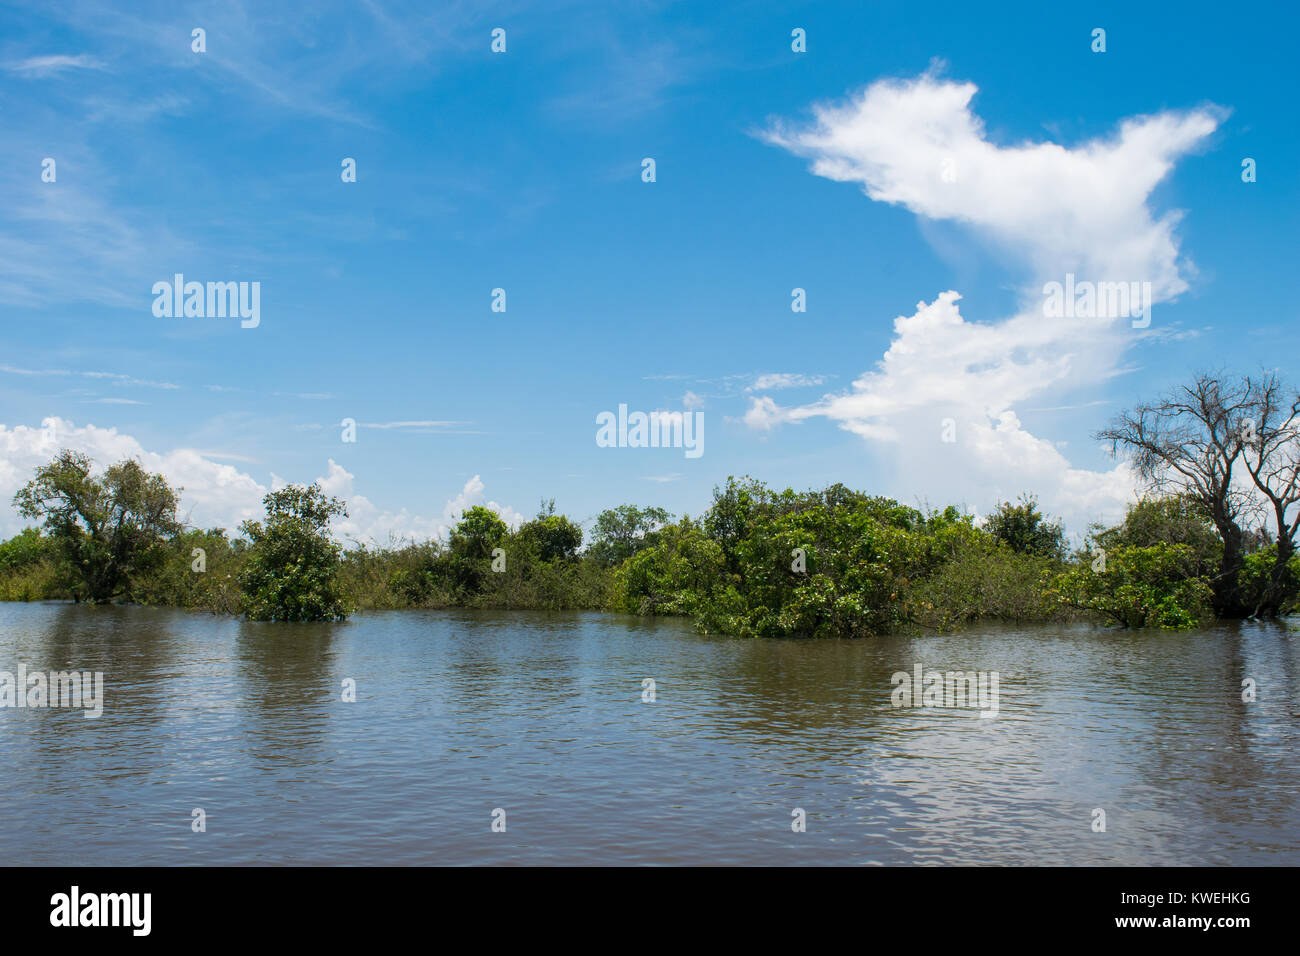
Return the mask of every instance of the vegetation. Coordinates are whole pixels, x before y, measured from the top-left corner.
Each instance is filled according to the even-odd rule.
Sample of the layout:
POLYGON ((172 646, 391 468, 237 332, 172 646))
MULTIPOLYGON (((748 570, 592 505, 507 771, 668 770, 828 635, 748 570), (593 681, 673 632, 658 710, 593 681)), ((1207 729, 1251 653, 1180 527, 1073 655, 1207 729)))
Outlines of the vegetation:
POLYGON ((1214 613, 1227 619, 1285 614, 1295 600, 1295 538, 1300 526, 1300 393, 1288 388, 1273 374, 1234 377, 1219 373, 1199 373, 1190 385, 1179 387, 1154 403, 1145 403, 1123 414, 1097 436, 1130 455, 1139 476, 1155 491, 1184 499, 1212 524, 1221 544, 1216 568, 1209 580, 1214 613), (1262 551, 1258 541, 1271 536, 1272 550, 1262 551))
POLYGON ((350 608, 339 586, 338 574, 341 549, 328 534, 331 518, 347 516, 345 505, 337 499, 326 497, 317 485, 303 487, 291 485, 265 495, 264 502, 267 514, 265 522, 244 522, 242 529, 251 543, 238 573, 244 608, 250 619, 268 621, 312 621, 345 619, 350 608))
POLYGON ((819 491, 776 491, 750 478, 729 478, 701 517, 675 519, 662 509, 623 505, 597 515, 585 548, 582 527, 544 501, 536 517, 513 529, 489 508, 470 507, 444 539, 341 547, 330 534, 330 522, 347 511, 317 487, 290 486, 265 496, 266 519, 243 524, 240 536, 182 527, 176 516, 178 493, 133 461, 120 462, 96 478, 86 457, 65 450, 14 496, 21 515, 40 523, 0 544, 0 600, 134 601, 283 621, 343 619, 353 608, 459 607, 616 610, 637 615, 687 615, 706 631, 745 636, 861 637, 901 631, 950 630, 978 621, 1039 622, 1092 619, 1129 627, 1192 628, 1216 617, 1278 616, 1295 610, 1300 592, 1300 558, 1294 541, 1300 519, 1300 396, 1286 394, 1274 377, 1233 380, 1203 375, 1181 392, 1123 415, 1100 435, 1133 456, 1134 468, 1151 486, 1117 526, 1090 528, 1079 549, 1070 554, 1061 523, 1044 517, 1032 495, 999 504, 983 524, 953 508, 923 511, 836 484, 819 491))
POLYGON ((130 598, 136 580, 157 570, 164 558, 167 538, 181 530, 176 518, 177 495, 159 475, 148 475, 137 461, 126 460, 109 468, 101 478, 92 477, 90 460, 79 452, 65 451, 48 464, 38 469, 35 477, 16 494, 14 502, 23 517, 41 522, 50 540, 49 553, 57 576, 75 598, 101 604, 123 596, 130 598))
MULTIPOLYGON (((977 619, 1050 620, 1065 617, 1069 611, 1047 600, 1040 585, 1044 575, 1058 568, 1058 556, 1038 550, 1018 551, 953 508, 924 514, 890 499, 871 496, 836 485, 819 492, 775 492, 747 477, 715 491, 713 505, 699 523, 687 520, 660 530, 656 541, 616 568, 614 607, 635 614, 689 614, 706 630, 749 636, 815 636, 858 637, 916 628, 948 629, 977 619)), ((1032 540, 1042 537, 1044 521, 1031 502, 1021 516, 1032 540)))
POLYGON ((1038 511, 1036 497, 1022 494, 1019 505, 1002 502, 990 516, 986 529, 994 538, 1004 543, 1016 553, 1052 558, 1059 558, 1065 551, 1064 531, 1060 522, 1048 523, 1038 511))

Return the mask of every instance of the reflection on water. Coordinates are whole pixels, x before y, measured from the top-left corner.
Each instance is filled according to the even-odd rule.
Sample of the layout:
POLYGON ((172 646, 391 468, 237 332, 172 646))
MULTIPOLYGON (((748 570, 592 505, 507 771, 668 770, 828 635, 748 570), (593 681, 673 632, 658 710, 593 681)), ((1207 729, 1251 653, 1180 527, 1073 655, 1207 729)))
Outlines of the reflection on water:
POLYGON ((0 709, 0 845, 9 860, 42 864, 319 863, 1231 864, 1300 863, 1300 637, 1270 623, 1224 626, 1189 634, 1133 633, 1086 627, 988 630, 949 636, 850 641, 744 641, 696 635, 686 623, 602 615, 448 611, 364 614, 345 624, 275 626, 154 609, 0 604, 0 670, 101 670, 105 676, 105 714, 94 721, 73 710, 0 709), (1000 716, 982 721, 970 711, 890 707, 891 674, 926 668, 1000 672, 1000 716), (507 810, 507 833, 490 832, 491 811, 507 810), (791 832, 791 810, 807 811, 807 833, 791 832), (1259 701, 1242 703, 1241 681, 1257 681, 1259 701), (1093 808, 1106 810, 1106 833, 1091 831, 1093 808), (640 700, 645 676, 657 682, 655 703, 640 700), (206 811, 207 832, 191 832, 193 809, 206 811), (356 681, 356 702, 342 700, 347 680, 356 681))

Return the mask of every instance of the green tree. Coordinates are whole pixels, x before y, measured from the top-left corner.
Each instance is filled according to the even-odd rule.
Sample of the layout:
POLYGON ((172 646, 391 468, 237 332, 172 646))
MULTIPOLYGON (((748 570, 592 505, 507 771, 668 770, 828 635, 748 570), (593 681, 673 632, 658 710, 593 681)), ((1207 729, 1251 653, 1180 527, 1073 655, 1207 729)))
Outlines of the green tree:
POLYGON ((1066 606, 1096 612, 1123 626, 1180 629, 1195 627, 1212 616, 1212 592, 1208 581, 1196 574, 1196 556, 1190 545, 1162 543, 1144 547, 1122 545, 1106 553, 1104 566, 1100 561, 1080 566, 1055 577, 1048 593, 1066 606))
POLYGON ((620 564, 655 542, 656 533, 668 524, 672 518, 666 510, 656 507, 640 508, 628 503, 602 512, 597 516, 593 530, 593 541, 586 551, 587 556, 608 568, 620 564))
POLYGON ((446 560, 447 575, 453 588, 463 594, 476 594, 482 590, 490 570, 494 549, 503 547, 509 532, 508 526, 496 513, 483 506, 474 506, 462 513, 462 518, 449 536, 449 554, 446 560))
POLYGON ((519 530, 518 537, 525 545, 534 549, 539 559, 546 562, 574 559, 582 543, 583 535, 581 528, 562 515, 548 514, 541 514, 535 520, 525 523, 519 530))
POLYGON ((46 532, 54 541, 75 597, 102 604, 121 596, 131 599, 135 580, 153 570, 166 558, 165 540, 181 530, 176 515, 179 492, 170 488, 162 475, 147 473, 138 461, 127 459, 108 468, 100 479, 93 476, 91 460, 79 452, 64 450, 54 460, 38 469, 34 478, 15 494, 14 502, 22 516, 42 522, 46 532))
POLYGON ((462 518, 450 535, 450 547, 455 554, 474 559, 489 559, 493 549, 500 546, 508 534, 508 526, 496 513, 483 506, 474 506, 462 513, 462 518))
POLYGON ((1005 542, 1014 552, 1045 557, 1061 557, 1065 551, 1063 530, 1060 522, 1048 522, 1038 509, 1036 496, 1021 494, 1018 505, 1002 501, 989 517, 985 528, 995 539, 1005 542))
POLYGON ((0 573, 11 573, 24 570, 50 556, 52 539, 42 535, 38 529, 29 527, 12 538, 0 543, 0 573))
POLYGON ((306 486, 291 485, 265 495, 266 521, 244 523, 241 528, 251 544, 239 576, 247 615, 254 620, 279 621, 343 620, 350 610, 339 583, 341 549, 328 534, 331 519, 348 516, 344 502, 326 496, 317 484, 306 486))
POLYGON ((1209 579, 1217 572, 1222 561, 1223 544, 1213 525, 1195 500, 1184 496, 1170 495, 1161 497, 1146 497, 1129 507, 1123 523, 1106 530, 1093 526, 1089 549, 1080 559, 1090 559, 1098 548, 1108 552, 1124 546, 1149 547, 1161 544, 1188 545, 1193 556, 1195 575, 1209 579))

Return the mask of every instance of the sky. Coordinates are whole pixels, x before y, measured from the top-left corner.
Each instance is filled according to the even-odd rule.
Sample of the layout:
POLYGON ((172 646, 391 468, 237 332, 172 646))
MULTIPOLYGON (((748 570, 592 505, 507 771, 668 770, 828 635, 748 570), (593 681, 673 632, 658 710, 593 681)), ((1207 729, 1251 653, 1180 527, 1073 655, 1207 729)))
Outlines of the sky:
POLYGON ((1293 272, 1299 205, 1295 9, 1279 5, 1002 4, 834 3, 366 3, 342 4, 0 3, 0 535, 23 527, 10 498, 59 447, 82 449, 101 467, 131 456, 183 487, 183 514, 193 526, 236 528, 275 486, 316 481, 350 505, 340 537, 376 542, 443 535, 468 505, 485 504, 517 523, 547 500, 588 526, 599 510, 630 502, 698 516, 730 474, 803 490, 838 482, 925 508, 954 504, 979 516, 1027 491, 1077 537, 1093 521, 1117 521, 1138 490, 1133 475, 1091 437, 1116 414, 1207 369, 1294 371, 1298 305, 1277 283, 1293 272), (677 410, 703 422, 698 456, 678 447, 606 447, 597 441, 599 415, 677 410), (258 285, 257 324, 225 316, 161 315, 155 286, 174 278, 258 285), (1068 279, 1149 289, 1149 325, 1127 315, 1049 315, 1044 288, 1068 279))

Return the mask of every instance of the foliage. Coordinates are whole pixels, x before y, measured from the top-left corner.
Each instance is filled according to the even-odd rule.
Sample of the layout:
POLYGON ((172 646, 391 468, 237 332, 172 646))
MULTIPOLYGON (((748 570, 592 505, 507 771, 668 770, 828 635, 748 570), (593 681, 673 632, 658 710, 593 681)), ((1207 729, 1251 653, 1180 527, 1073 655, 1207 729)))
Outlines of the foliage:
POLYGON ((1279 605, 1278 614, 1289 614, 1296 611, 1300 602, 1297 597, 1300 592, 1300 554, 1293 553, 1287 563, 1285 574, 1279 577, 1276 570, 1277 562, 1276 545, 1269 546, 1244 556, 1238 580, 1243 599, 1258 615, 1271 599, 1270 590, 1280 584, 1282 591, 1286 596, 1279 605))
POLYGON ((660 530, 657 542, 638 553, 616 570, 615 601, 619 609, 639 613, 691 614, 703 629, 747 636, 866 636, 921 626, 949 627, 981 617, 1050 618, 1057 610, 1040 598, 1044 557, 1016 555, 953 508, 925 515, 893 500, 853 491, 838 484, 817 492, 772 491, 753 479, 731 479, 714 493, 714 504, 698 525, 688 521, 660 530), (987 587, 990 568, 1001 570, 1002 588, 987 587))
POLYGON ((32 601, 56 598, 67 592, 68 581, 60 572, 59 556, 53 540, 35 528, 27 528, 7 541, 0 542, 0 600, 13 601, 32 601))
POLYGON ((1122 414, 1096 435, 1129 458, 1136 473, 1151 489, 1191 501, 1199 512, 1213 524, 1221 545, 1218 567, 1209 580, 1216 614, 1224 618, 1278 615, 1294 604, 1299 584, 1290 568, 1300 524, 1300 393, 1289 387, 1273 372, 1242 376, 1201 372, 1190 382, 1122 414), (1253 558, 1251 570, 1244 568, 1264 534, 1273 537, 1273 562, 1264 578, 1259 558, 1253 558))
POLYGON ((615 508, 602 511, 594 521, 593 540, 586 553, 588 557, 605 567, 613 567, 622 563, 643 549, 655 543, 658 530, 670 523, 671 517, 664 509, 652 507, 642 509, 630 504, 625 504, 615 508))
MULTIPOLYGON (((1065 559, 1059 524, 1044 520, 1032 495, 999 506, 983 527, 955 508, 926 512, 836 484, 818 491, 776 491, 751 478, 729 478, 701 518, 672 521, 662 509, 625 505, 600 513, 585 553, 582 528, 545 501, 536 517, 513 529, 488 507, 468 508, 445 540, 342 547, 329 536, 330 520, 347 512, 315 486, 286 488, 266 496, 266 519, 242 525, 243 537, 230 538, 222 529, 185 529, 174 523, 174 495, 162 480, 123 463, 95 480, 86 460, 67 452, 45 467, 18 497, 45 521, 0 544, 0 600, 90 597, 82 561, 108 557, 124 583, 115 593, 139 602, 284 621, 342 618, 354 607, 385 609, 424 607, 610 609, 639 615, 688 615, 705 631, 745 636, 858 637, 921 629, 950 630, 983 620, 1042 622, 1091 617, 1133 627, 1194 627, 1212 614, 1214 583, 1222 568, 1223 541, 1198 500, 1188 496, 1143 498, 1116 527, 1094 527, 1079 553, 1065 559)), ((1236 584, 1245 601, 1274 602, 1279 582, 1275 547, 1257 542, 1240 562, 1236 584)), ((1293 595, 1300 590, 1300 558, 1293 553, 1282 585, 1293 595)))
POLYGON ((230 540, 222 528, 205 530, 191 529, 176 534, 168 543, 166 558, 152 574, 138 585, 134 596, 144 605, 172 606, 215 613, 237 613, 242 602, 239 578, 247 553, 247 541, 240 539, 230 540))
POLYGON ((268 621, 303 621, 342 620, 351 608, 338 583, 341 547, 330 538, 329 525, 333 517, 347 517, 346 506, 336 498, 327 498, 318 485, 304 486, 291 485, 265 495, 266 522, 245 522, 241 528, 252 544, 238 576, 244 596, 244 607, 249 619, 268 621))
POLYGON ((518 532, 519 539, 535 551, 539 559, 546 562, 575 559, 583 539, 582 529, 564 516, 552 514, 540 514, 536 519, 523 525, 518 532))
POLYGON ((986 528, 993 537, 1003 542, 1017 553, 1058 559, 1065 551, 1063 528, 1059 522, 1048 522, 1038 510, 1036 496, 1022 494, 1019 504, 1014 505, 1009 502, 1001 502, 989 517, 986 528))
POLYGON ((1211 616, 1212 593, 1208 581, 1197 575, 1197 556, 1190 545, 1159 543, 1144 547, 1122 545, 1106 553, 1104 564, 1081 566, 1056 576, 1048 591, 1064 605, 1094 612, 1126 627, 1190 628, 1202 623, 1211 616))
POLYGON ((73 596, 100 604, 121 596, 131 597, 133 582, 157 569, 165 557, 166 539, 181 530, 176 518, 177 494, 160 475, 147 473, 137 461, 128 459, 109 467, 101 478, 93 477, 90 460, 81 453, 64 450, 56 459, 38 469, 34 478, 15 494, 14 502, 23 517, 41 522, 56 551, 61 571, 73 596))
POLYGON ((1223 550, 1222 542, 1200 506, 1191 498, 1174 495, 1162 497, 1145 497, 1129 508, 1121 524, 1108 529, 1094 527, 1091 536, 1091 551, 1099 548, 1108 552, 1123 546, 1148 547, 1162 543, 1187 545, 1193 553, 1196 576, 1209 577, 1216 573, 1221 563, 1223 550))

